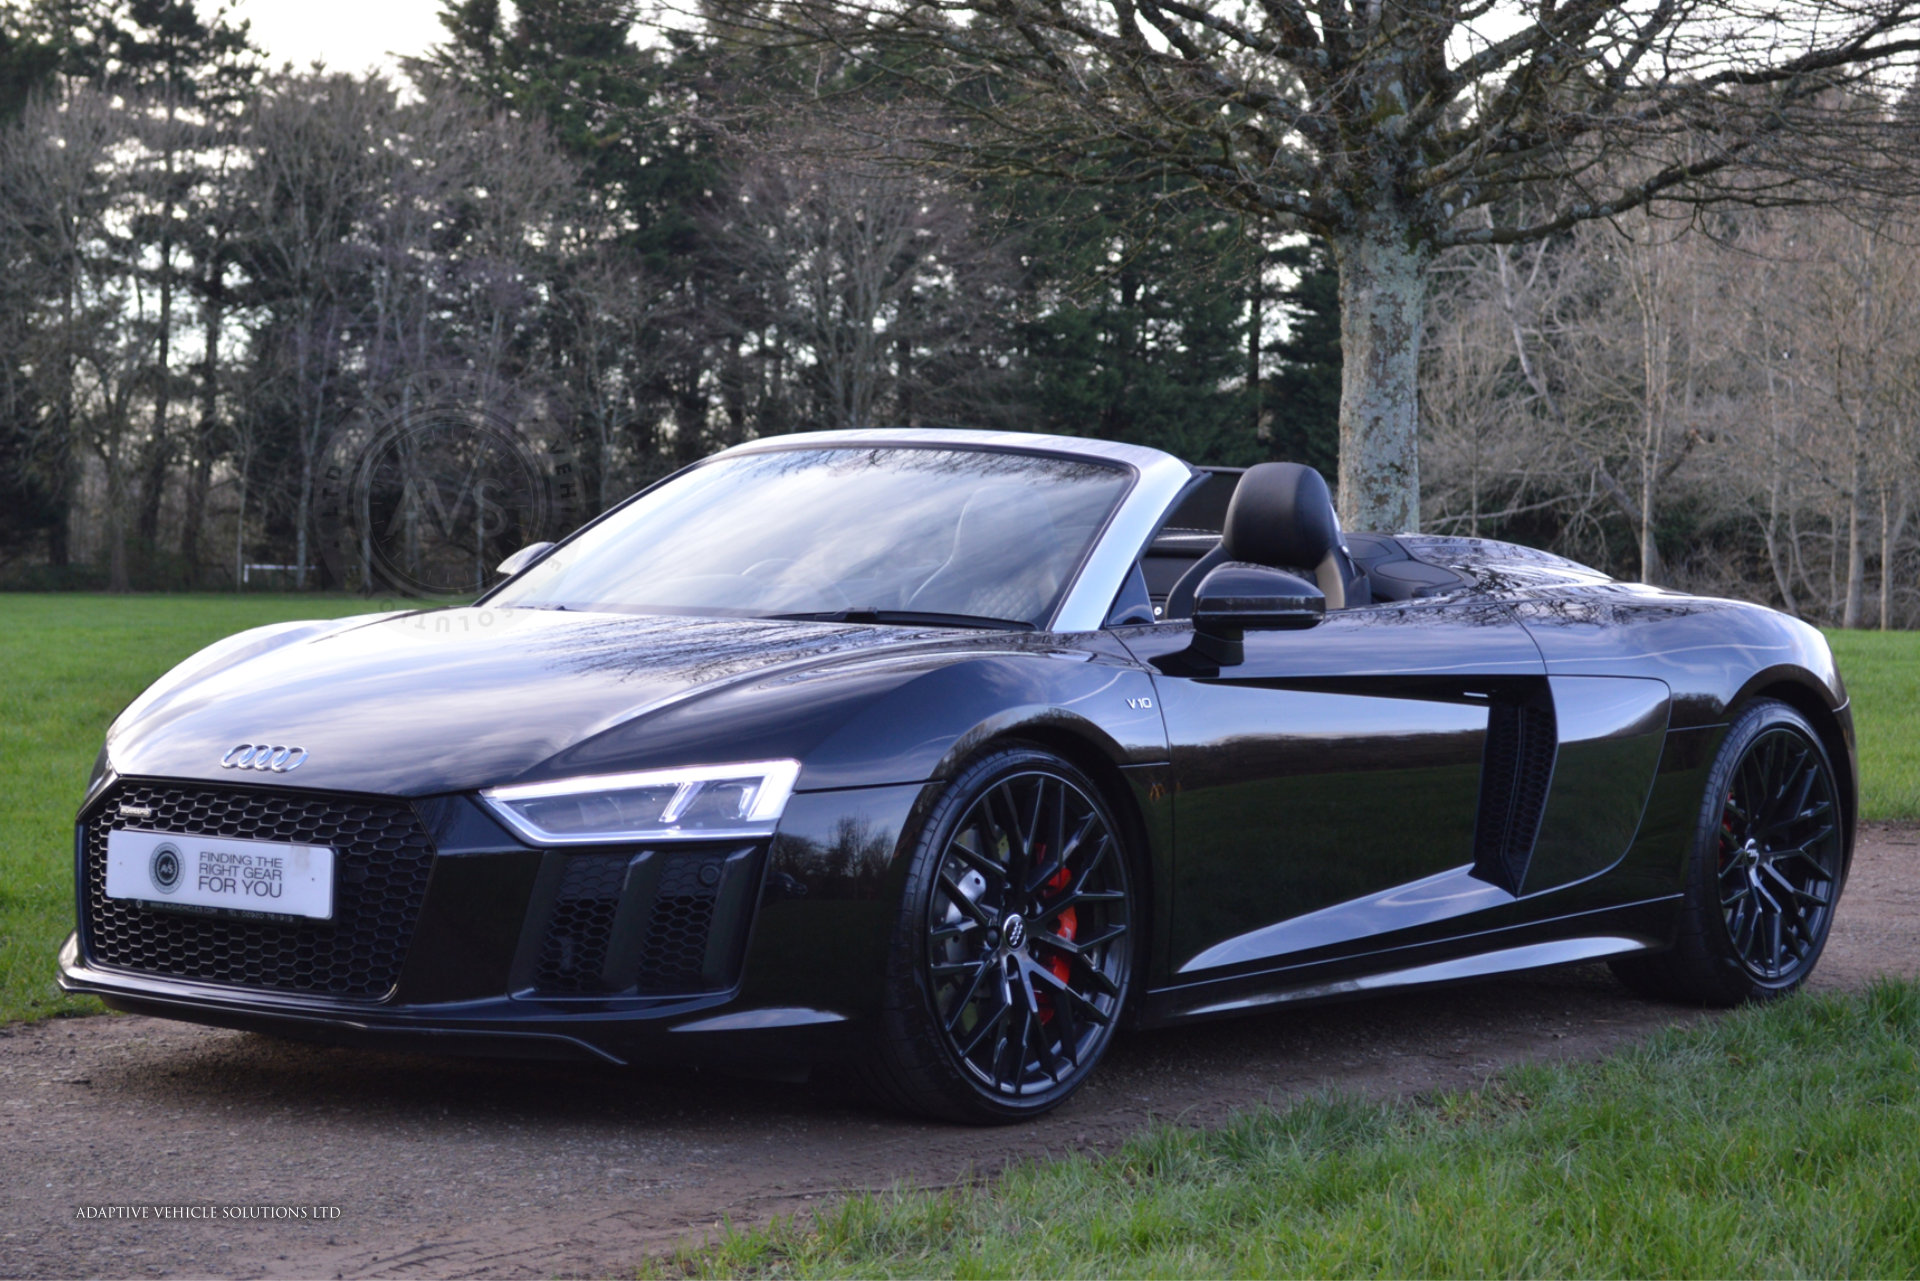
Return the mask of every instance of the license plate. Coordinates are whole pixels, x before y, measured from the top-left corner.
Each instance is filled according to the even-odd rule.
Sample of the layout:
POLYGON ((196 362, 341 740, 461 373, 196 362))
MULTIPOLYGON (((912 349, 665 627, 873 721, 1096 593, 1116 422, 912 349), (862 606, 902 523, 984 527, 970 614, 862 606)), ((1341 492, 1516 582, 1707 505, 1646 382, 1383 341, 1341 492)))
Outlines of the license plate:
POLYGON ((332 915, 334 850, 327 847, 114 829, 108 833, 106 897, 194 911, 236 912, 256 916, 330 919, 332 915))

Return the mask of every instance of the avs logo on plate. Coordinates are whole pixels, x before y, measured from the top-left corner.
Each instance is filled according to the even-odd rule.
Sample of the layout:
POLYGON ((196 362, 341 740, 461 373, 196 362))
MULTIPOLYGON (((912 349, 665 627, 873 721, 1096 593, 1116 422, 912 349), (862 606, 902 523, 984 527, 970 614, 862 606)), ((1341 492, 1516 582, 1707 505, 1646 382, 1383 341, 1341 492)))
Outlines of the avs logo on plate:
POLYGON ((178 889, 182 875, 182 854, 177 846, 169 842, 160 844, 154 848, 149 861, 149 878, 157 891, 171 895, 178 889))

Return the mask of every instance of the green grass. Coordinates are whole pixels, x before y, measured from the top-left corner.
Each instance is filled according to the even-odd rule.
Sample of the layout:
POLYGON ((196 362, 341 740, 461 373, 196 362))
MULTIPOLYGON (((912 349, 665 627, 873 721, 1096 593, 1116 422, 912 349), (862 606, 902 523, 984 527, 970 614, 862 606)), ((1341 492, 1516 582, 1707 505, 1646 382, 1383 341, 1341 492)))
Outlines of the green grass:
POLYGON ((1481 1091, 1389 1104, 1330 1098, 1249 1116, 1218 1131, 1155 1128, 1108 1157, 1075 1157, 1018 1168, 988 1184, 958 1191, 865 1197, 763 1230, 731 1231, 709 1246, 650 1264, 642 1272, 675 1276, 1537 1276, 1912 1276, 1920 1271, 1920 987, 1884 981, 1863 994, 1796 998, 1664 1035, 1600 1063, 1512 1069, 1481 1091))
POLYGON ((54 957, 73 920, 73 814, 109 721, 149 683, 192 652, 232 632, 276 621, 362 613, 384 606, 359 598, 295 595, 104 596, 0 593, 0 1021, 99 1008, 95 1003, 62 997, 54 983, 54 957))
POLYGON ((1920 633, 1829 630, 1827 634, 1850 694, 1856 729, 1861 769, 1861 808, 1864 819, 1920 820, 1920 633))

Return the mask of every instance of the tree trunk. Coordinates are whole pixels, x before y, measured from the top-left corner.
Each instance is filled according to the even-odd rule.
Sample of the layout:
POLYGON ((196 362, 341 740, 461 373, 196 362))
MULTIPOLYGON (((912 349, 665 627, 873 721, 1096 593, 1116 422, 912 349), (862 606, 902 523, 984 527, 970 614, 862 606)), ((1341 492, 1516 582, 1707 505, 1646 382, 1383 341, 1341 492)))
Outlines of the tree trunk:
POLYGON ((58 521, 49 534, 49 561, 52 566, 65 568, 72 562, 71 529, 75 483, 75 414, 74 391, 77 375, 77 361, 74 349, 75 315, 75 287, 73 270, 66 270, 62 277, 60 358, 61 368, 57 393, 57 408, 59 428, 58 521))
POLYGON ((214 452, 219 389, 218 342, 223 311, 216 301, 219 285, 216 277, 210 285, 204 312, 204 347, 200 373, 200 413, 193 444, 186 510, 180 541, 181 557, 191 581, 197 584, 199 577, 200 540, 202 535, 214 452))
POLYGON ((173 225, 175 210, 174 165, 174 138, 175 100, 170 84, 167 93, 163 166, 163 197, 158 280, 159 300, 156 371, 157 377, 154 393, 152 434, 150 439, 137 528, 144 555, 153 556, 157 549, 159 519, 172 449, 168 423, 171 395, 171 333, 173 302, 173 225))
POLYGON ((1642 409, 1640 521, 1636 534, 1640 545, 1641 582, 1658 586, 1664 577, 1656 540, 1655 501, 1663 445, 1670 354, 1666 328, 1662 322, 1657 278, 1649 267, 1641 296, 1644 395, 1642 409))
POLYGON ((1248 327, 1246 347, 1247 372, 1246 376, 1251 434, 1255 440, 1261 438, 1262 416, 1261 348, 1264 328, 1263 293, 1266 259, 1263 248, 1256 253, 1248 300, 1248 327))
MULTIPOLYGON (((136 529, 145 556, 157 549, 160 514, 172 449, 169 428, 171 393, 171 341, 172 284, 170 274, 164 266, 161 278, 156 362, 157 376, 154 392, 152 430, 148 446, 136 529)), ((162 240, 163 259, 171 253, 170 240, 162 240)))
POLYGON ((314 447, 309 443, 302 454, 295 523, 296 545, 295 589, 301 591, 306 590, 309 553, 309 533, 314 485, 314 447))
MULTIPOLYGON (((125 437, 125 424, 117 422, 109 429, 115 432, 103 457, 105 462, 107 555, 109 576, 108 591, 115 593, 127 593, 130 589, 126 542, 126 497, 122 463, 119 454, 120 443, 125 437)), ((119 406, 110 406, 107 412, 111 415, 119 406)))
POLYGON ((1865 433, 1855 420, 1852 482, 1848 496, 1848 555, 1844 610, 1841 624, 1843 628, 1853 629, 1861 627, 1864 604, 1865 546, 1862 533, 1864 490, 1866 483, 1867 460, 1865 453, 1865 433))
POLYGON ((1410 219, 1389 214, 1374 214, 1357 230, 1338 234, 1331 239, 1339 266, 1343 368, 1339 428, 1338 503, 1343 527, 1389 533, 1417 531, 1419 525, 1418 392, 1419 353, 1426 289, 1425 269, 1431 254, 1412 239, 1410 219))
MULTIPOLYGON (((1769 563, 1786 612, 1799 617, 1800 611, 1792 586, 1790 567, 1781 555, 1779 532, 1781 518, 1783 489, 1788 478, 1782 446, 1774 370, 1770 358, 1765 370, 1769 421, 1769 462, 1768 513, 1763 528, 1769 563)), ((1770 333, 1767 337, 1767 349, 1770 354, 1775 346, 1770 333)))
POLYGON ((1896 479, 1881 489, 1881 537, 1879 627, 1882 631, 1892 630, 1894 561, 1896 549, 1908 516, 1907 492, 1903 481, 1896 479))

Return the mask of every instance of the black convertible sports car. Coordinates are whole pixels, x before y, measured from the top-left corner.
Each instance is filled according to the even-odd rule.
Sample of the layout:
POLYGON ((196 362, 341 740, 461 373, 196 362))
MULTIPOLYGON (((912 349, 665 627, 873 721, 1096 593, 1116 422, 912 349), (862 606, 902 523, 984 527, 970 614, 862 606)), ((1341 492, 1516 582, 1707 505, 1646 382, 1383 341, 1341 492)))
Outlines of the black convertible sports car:
POLYGON ((1119 1025, 1164 1025, 1303 1001, 1604 958, 1636 989, 1723 1004, 1793 989, 1818 961, 1851 857, 1856 768, 1847 700, 1827 645, 1814 629, 1762 607, 1631 586, 1555 556, 1481 539, 1340 532, 1321 476, 1295 464, 1204 471, 1147 448, 1039 435, 869 430, 765 439, 723 452, 643 492, 563 541, 511 557, 507 580, 470 608, 263 627, 205 649, 150 688, 112 726, 77 822, 78 929, 61 954, 61 984, 127 1010, 318 1039, 530 1055, 847 1063, 895 1105, 974 1122, 1026 1117, 1057 1105, 1093 1071, 1119 1025))

